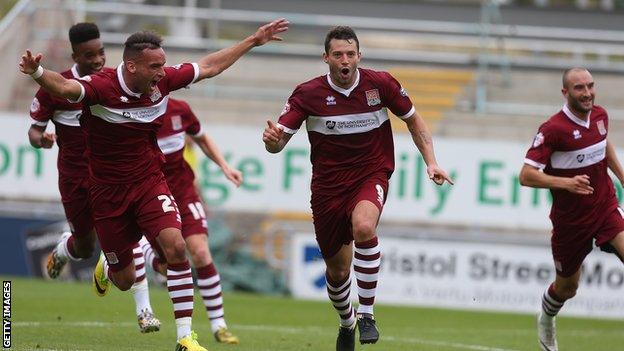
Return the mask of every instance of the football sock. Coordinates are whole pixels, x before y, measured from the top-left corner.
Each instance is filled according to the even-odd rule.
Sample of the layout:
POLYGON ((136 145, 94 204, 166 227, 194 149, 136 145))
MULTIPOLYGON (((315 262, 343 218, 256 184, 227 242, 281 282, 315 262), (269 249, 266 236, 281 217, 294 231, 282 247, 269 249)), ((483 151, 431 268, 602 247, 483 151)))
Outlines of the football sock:
POLYGON ((220 282, 220 277, 215 266, 212 262, 208 265, 203 267, 196 267, 197 277, 197 286, 202 297, 209 319, 210 319, 212 332, 215 333, 220 327, 227 327, 224 317, 224 313, 222 293, 220 282))
POLYGON ((343 327, 355 327, 355 313, 350 299, 351 283, 351 278, 349 274, 344 280, 336 282, 332 280, 326 271, 326 283, 328 296, 340 317, 340 325, 343 327))
POLYGON ((542 297, 542 308, 543 314, 541 315, 545 318, 554 318, 558 313, 564 304, 565 300, 557 296, 554 290, 554 283, 552 283, 544 293, 542 297))
POLYGON ((58 258, 65 261, 70 260, 75 261, 79 261, 83 259, 77 257, 75 253, 74 246, 74 235, 69 235, 63 234, 61 238, 56 247, 56 254, 58 258))
POLYGON ((153 271, 158 273, 158 266, 161 262, 157 251, 153 249, 149 241, 144 237, 142 237, 139 242, 139 244, 143 253, 146 266, 151 267, 153 271))
POLYGON ((358 289, 359 306, 357 312, 373 315, 373 309, 380 266, 380 250, 377 237, 364 242, 355 243, 354 263, 354 268, 358 289))
POLYGON ((177 331, 177 336, 178 340, 190 334, 191 330, 191 320, 193 309, 193 280, 189 263, 187 259, 185 262, 174 264, 169 264, 167 271, 167 288, 174 307, 174 316, 176 321, 177 331))
POLYGON ((137 243, 133 249, 134 261, 136 272, 136 280, 131 289, 135 302, 136 314, 139 315, 144 310, 152 311, 149 296, 148 282, 146 278, 145 262, 143 252, 137 243))

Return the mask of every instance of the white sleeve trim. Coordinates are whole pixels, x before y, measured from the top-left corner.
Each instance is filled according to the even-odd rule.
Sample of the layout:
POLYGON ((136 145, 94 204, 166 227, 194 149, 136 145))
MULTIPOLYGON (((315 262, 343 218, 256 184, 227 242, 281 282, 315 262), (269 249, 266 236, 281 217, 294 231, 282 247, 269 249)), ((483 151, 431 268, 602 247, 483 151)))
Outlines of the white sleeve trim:
POLYGON ((193 134, 189 134, 192 138, 196 138, 202 136, 200 135, 204 134, 204 130, 202 126, 200 124, 200 129, 197 133, 193 134))
POLYGON ((198 63, 191 63, 191 64, 194 68, 194 77, 192 81, 192 83, 195 83, 197 80, 199 76, 200 71, 199 68, 198 63))
POLYGON ((402 116, 397 116, 401 119, 406 119, 412 115, 415 111, 415 108, 412 104, 411 110, 410 108, 409 112, 402 116))
POLYGON ((283 131, 289 134, 293 135, 297 133, 298 129, 291 129, 279 123, 276 124, 284 129, 283 130, 283 131))
POLYGON ((546 167, 546 165, 541 163, 539 163, 528 158, 525 158, 524 161, 524 163, 539 169, 542 170, 546 167))
POLYGON ((67 99, 70 103, 78 103, 80 102, 84 99, 85 95, 85 89, 83 85, 77 80, 76 80, 80 85, 81 89, 81 92, 79 97, 75 100, 67 99))
POLYGON ((48 123, 48 121, 39 121, 31 117, 31 123, 32 125, 36 125, 42 127, 46 127, 48 123))

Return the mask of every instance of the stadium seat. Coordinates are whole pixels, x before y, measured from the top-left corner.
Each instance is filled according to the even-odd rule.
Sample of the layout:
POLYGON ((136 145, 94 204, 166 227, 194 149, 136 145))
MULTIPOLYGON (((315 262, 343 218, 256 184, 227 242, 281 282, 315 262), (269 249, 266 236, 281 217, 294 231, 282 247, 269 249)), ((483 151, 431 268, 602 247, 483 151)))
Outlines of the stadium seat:
MULTIPOLYGON (((457 103, 457 99, 465 90, 470 85, 474 82, 475 72, 468 70, 432 69, 410 68, 402 67, 388 70, 403 86, 410 96, 418 112, 424 119, 433 133, 437 127, 438 122, 444 117, 444 112, 455 107, 457 103)), ((394 131, 399 132, 407 132, 407 128, 404 123, 395 118, 391 118, 391 123, 394 131)))

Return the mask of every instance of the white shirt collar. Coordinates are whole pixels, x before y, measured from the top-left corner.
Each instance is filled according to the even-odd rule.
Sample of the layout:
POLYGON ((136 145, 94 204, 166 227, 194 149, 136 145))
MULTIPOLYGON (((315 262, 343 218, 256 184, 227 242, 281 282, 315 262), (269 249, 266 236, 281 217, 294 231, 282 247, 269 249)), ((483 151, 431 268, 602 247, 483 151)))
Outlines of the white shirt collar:
POLYGON ((344 89, 334 84, 331 79, 330 74, 331 73, 327 73, 327 81, 331 88, 340 93, 348 97, 353 90, 358 86, 360 77, 359 69, 357 69, 356 73, 356 77, 353 84, 350 88, 346 89, 344 89))
POLYGON ((71 72, 74 78, 78 79, 81 78, 81 77, 77 69, 77 64, 74 64, 71 68, 71 72))
POLYGON ((123 69, 124 65, 123 62, 119 64, 117 68, 117 72, 118 80, 124 92, 129 95, 134 97, 139 98, 141 97, 141 93, 137 93, 130 90, 128 86, 126 84, 123 77, 123 69))
POLYGON ((591 110, 587 115, 587 120, 583 120, 574 115, 574 113, 568 108, 567 103, 565 103, 562 109, 565 115, 571 120, 575 123, 583 127, 588 128, 589 128, 590 124, 590 120, 591 110))

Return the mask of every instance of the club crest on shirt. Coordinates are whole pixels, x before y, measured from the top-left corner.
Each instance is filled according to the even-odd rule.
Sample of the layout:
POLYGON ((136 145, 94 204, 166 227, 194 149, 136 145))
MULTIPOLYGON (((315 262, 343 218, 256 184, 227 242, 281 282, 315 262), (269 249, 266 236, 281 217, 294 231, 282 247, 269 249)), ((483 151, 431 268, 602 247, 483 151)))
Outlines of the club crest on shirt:
POLYGON ((367 100, 368 106, 373 106, 377 105, 381 103, 380 97, 378 89, 373 89, 365 92, 367 100))
POLYGON ((40 106, 39 100, 35 97, 32 102, 30 107, 30 111, 32 112, 35 112, 39 110, 40 106))
POLYGON ((605 126, 604 121, 601 120, 597 122, 597 127, 600 134, 601 135, 606 135, 607 133, 606 127, 605 126))
POLYGON ((584 154, 580 154, 576 156, 578 163, 582 163, 585 158, 585 155, 584 154))
POLYGON ((539 146, 540 145, 544 142, 544 135, 540 132, 538 132, 534 138, 533 144, 532 144, 534 148, 539 146))
POLYGON ((574 129, 573 134, 574 139, 580 139, 582 136, 580 131, 579 130, 575 130, 574 129))
POLYGON ((326 105, 336 105, 336 100, 334 96, 330 95, 328 96, 327 96, 325 100, 326 100, 326 105))
POLYGON ((163 96, 157 86, 156 89, 152 95, 151 94, 150 99, 153 103, 154 102, 158 100, 163 96))
POLYGON ((182 125, 181 116, 179 115, 175 115, 171 117, 172 129, 177 131, 178 130, 182 129, 182 125))

